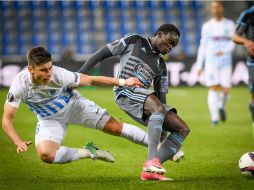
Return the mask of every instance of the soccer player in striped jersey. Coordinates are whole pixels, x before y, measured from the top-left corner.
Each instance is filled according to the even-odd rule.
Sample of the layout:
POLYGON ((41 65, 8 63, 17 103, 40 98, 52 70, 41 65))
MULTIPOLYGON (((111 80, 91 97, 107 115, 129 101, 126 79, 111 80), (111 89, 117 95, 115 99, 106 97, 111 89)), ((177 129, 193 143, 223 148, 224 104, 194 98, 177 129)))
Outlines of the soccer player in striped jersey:
POLYGON ((126 80, 121 80, 113 78, 100 76, 96 77, 69 71, 59 67, 52 65, 51 55, 44 47, 35 47, 28 51, 27 56, 28 67, 19 73, 11 84, 6 102, 4 106, 4 111, 2 121, 2 125, 5 132, 11 140, 16 146, 17 153, 23 152, 27 151, 28 147, 32 142, 24 140, 17 134, 13 124, 13 120, 21 101, 28 105, 31 111, 37 114, 38 122, 36 129, 35 143, 38 154, 43 162, 60 164, 69 162, 84 158, 100 159, 105 161, 114 162, 114 157, 106 151, 98 150, 94 145, 90 143, 83 148, 72 148, 61 145, 65 135, 68 124, 74 124, 84 126, 91 128, 97 129, 110 134, 124 137, 136 143, 147 145, 147 134, 138 127, 117 121, 113 118, 103 109, 91 101, 81 96, 74 88, 79 86, 100 85, 133 86, 144 86, 137 78, 133 77, 126 80))
POLYGON ((222 2, 216 1, 211 2, 211 13, 213 17, 208 21, 203 24, 200 44, 198 52, 196 67, 197 67, 198 75, 200 75, 203 70, 203 65, 205 62, 204 71, 206 85, 209 87, 207 102, 211 117, 212 126, 216 126, 219 121, 219 115, 222 122, 226 120, 225 105, 228 99, 231 86, 232 64, 232 53, 234 48, 234 44, 231 39, 234 31, 234 22, 224 17, 223 14, 223 6, 222 2))
POLYGON ((107 58, 113 56, 120 56, 120 67, 118 77, 120 80, 132 77, 136 77, 143 83, 144 87, 115 87, 114 89, 116 102, 122 110, 123 110, 135 120, 140 123, 148 127, 148 157, 144 165, 143 170, 140 176, 142 180, 164 180, 168 179, 163 174, 166 170, 162 167, 162 163, 173 157, 178 152, 189 132, 189 128, 181 118, 176 113, 176 109, 166 105, 166 94, 168 91, 168 78, 166 66, 162 56, 169 53, 178 43, 180 36, 179 30, 173 24, 164 24, 158 28, 154 36, 152 37, 146 37, 135 34, 129 34, 120 39, 108 44, 102 49, 95 53, 83 66, 78 72, 84 73, 88 72, 94 65, 107 58), (158 148, 162 131, 163 130, 171 132, 170 136, 166 137, 158 148), (148 89, 154 84, 154 90, 148 89))
POLYGON ((237 21, 237 26, 234 33, 233 38, 232 38, 235 43, 244 45, 248 53, 247 61, 247 65, 249 73, 249 90, 252 95, 251 99, 249 103, 249 108, 252 116, 253 128, 253 136, 254 134, 254 6, 252 3, 252 6, 244 11, 242 12, 237 21))

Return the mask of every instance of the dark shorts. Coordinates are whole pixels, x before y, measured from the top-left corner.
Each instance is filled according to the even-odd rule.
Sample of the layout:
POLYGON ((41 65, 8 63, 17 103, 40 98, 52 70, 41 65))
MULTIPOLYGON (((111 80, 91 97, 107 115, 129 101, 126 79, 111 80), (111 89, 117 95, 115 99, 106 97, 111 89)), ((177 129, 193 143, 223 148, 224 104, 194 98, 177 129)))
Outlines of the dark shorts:
MULTIPOLYGON (((116 102, 123 111, 124 111, 131 117, 136 121, 144 125, 147 125, 148 121, 148 117, 144 114, 144 104, 146 100, 147 97, 152 94, 157 95, 156 92, 148 89, 140 88, 125 88, 120 91, 118 91, 116 98, 116 102)), ((177 113, 176 109, 167 105, 164 105, 167 112, 170 111, 177 113)))
POLYGON ((249 79, 248 86, 251 93, 254 94, 254 66, 248 66, 249 79))

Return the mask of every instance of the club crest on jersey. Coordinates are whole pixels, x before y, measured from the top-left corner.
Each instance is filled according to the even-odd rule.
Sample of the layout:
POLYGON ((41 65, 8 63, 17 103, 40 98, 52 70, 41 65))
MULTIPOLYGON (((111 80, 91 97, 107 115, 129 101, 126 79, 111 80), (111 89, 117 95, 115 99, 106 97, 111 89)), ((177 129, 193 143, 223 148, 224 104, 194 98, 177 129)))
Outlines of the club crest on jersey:
POLYGON ((37 91, 36 89, 32 89, 28 91, 27 99, 31 99, 32 98, 36 95, 37 91))
POLYGON ((50 89, 49 91, 48 89, 48 93, 50 96, 54 96, 56 94, 56 90, 50 89))
POLYGON ((148 68, 150 67, 144 64, 136 64, 134 67, 134 71, 137 78, 141 81, 146 84, 151 84, 153 79, 152 73, 150 68, 148 68))
POLYGON ((14 97, 12 93, 8 93, 7 98, 8 102, 12 102, 14 99, 14 97))

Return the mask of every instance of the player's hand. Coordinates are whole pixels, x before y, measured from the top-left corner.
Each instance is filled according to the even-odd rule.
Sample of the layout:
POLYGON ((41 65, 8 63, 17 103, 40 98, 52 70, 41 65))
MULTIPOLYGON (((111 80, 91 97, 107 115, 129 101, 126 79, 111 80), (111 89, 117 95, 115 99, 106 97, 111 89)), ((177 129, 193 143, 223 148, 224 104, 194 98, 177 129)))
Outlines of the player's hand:
POLYGON ((31 142, 33 141, 22 141, 15 146, 17 146, 16 149, 18 154, 24 152, 26 152, 28 150, 28 146, 33 143, 31 142))
POLYGON ((249 55, 254 56, 254 42, 249 40, 248 40, 244 43, 244 47, 245 46, 247 50, 249 55))
POLYGON ((223 51, 219 51, 215 53, 217 57, 218 56, 223 56, 224 54, 224 52, 223 51))
POLYGON ((134 77, 132 77, 127 79, 126 78, 125 85, 125 86, 129 86, 142 87, 144 86, 144 84, 140 82, 138 78, 134 77))
POLYGON ((197 75, 200 76, 202 74, 203 70, 204 69, 200 69, 197 71, 197 75))

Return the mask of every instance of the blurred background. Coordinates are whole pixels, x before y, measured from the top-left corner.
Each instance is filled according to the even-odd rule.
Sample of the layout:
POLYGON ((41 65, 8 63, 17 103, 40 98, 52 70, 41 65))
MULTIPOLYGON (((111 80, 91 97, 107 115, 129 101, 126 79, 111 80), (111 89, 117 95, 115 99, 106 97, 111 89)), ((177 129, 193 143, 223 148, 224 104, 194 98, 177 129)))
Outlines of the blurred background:
MULTIPOLYGON (((16 74, 26 66, 25 56, 26 52, 30 47, 38 45, 43 45, 52 53, 55 64, 73 71, 77 71, 88 58, 91 54, 100 49, 107 43, 111 42, 129 33, 136 33, 147 36, 152 36, 158 27, 164 23, 174 23, 180 30, 182 35, 179 45, 172 51, 167 59, 167 66, 169 74, 169 80, 172 86, 203 84, 203 77, 197 77, 193 66, 195 62, 200 39, 200 35, 202 24, 210 18, 209 1, 124 1, 120 1, 0 1, 0 87, 8 87, 16 74)), ((247 83, 248 77, 245 61, 246 53, 242 46, 236 46, 234 53, 234 63, 235 67, 233 72, 232 83, 236 85, 247 83)), ((225 16, 231 20, 235 21, 243 10, 248 7, 251 2, 247 1, 240 1, 228 2, 223 2, 225 7, 225 16)), ((98 75, 116 76, 118 58, 112 58, 98 65, 90 74, 98 75)))

